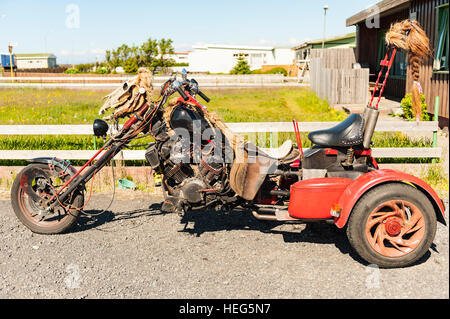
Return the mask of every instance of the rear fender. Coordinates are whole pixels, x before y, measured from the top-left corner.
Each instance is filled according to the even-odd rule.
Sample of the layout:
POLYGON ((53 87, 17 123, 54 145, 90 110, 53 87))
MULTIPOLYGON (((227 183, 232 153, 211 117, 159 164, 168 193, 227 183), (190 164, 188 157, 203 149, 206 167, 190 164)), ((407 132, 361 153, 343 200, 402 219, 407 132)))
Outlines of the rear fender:
POLYGON ((430 200, 435 210, 438 221, 445 225, 445 208, 443 202, 432 188, 422 180, 414 176, 398 171, 387 169, 380 169, 364 174, 352 182, 344 191, 340 197, 338 204, 342 209, 339 217, 334 218, 335 223, 338 228, 343 228, 346 224, 351 213, 358 200, 369 190, 381 184, 391 182, 406 183, 412 185, 424 193, 430 200))

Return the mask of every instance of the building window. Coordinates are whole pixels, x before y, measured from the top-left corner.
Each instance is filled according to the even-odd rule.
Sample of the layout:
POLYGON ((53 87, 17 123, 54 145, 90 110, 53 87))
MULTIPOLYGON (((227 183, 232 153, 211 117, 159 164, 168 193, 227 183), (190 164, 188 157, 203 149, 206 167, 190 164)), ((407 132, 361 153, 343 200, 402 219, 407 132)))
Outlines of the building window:
POLYGON ((233 57, 238 58, 242 57, 246 58, 250 55, 247 53, 235 53, 234 52, 233 57))
POLYGON ((260 67, 263 63, 263 55, 261 54, 251 54, 251 64, 256 67, 260 67))
POLYGON ((449 6, 447 3, 446 5, 437 7, 437 28, 438 32, 436 38, 436 47, 435 58, 433 66, 434 70, 443 71, 449 71, 449 64, 448 60, 449 54, 449 6))
MULTIPOLYGON (((406 52, 403 50, 398 50, 397 52, 390 71, 390 75, 403 78, 406 78, 407 71, 406 52)), ((387 30, 380 30, 378 34, 378 45, 377 68, 377 72, 379 72, 381 68, 380 63, 384 58, 386 54, 387 47, 385 41, 385 37, 387 30)))

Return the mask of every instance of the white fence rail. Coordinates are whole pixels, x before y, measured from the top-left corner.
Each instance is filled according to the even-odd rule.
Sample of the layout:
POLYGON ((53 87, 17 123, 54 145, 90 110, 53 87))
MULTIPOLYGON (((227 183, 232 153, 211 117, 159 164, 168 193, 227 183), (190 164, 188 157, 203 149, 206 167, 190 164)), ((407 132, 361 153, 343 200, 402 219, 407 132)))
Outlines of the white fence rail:
MULTIPOLYGON (((134 76, 116 76, 112 77, 106 76, 50 76, 28 76, 6 77, 0 77, 0 87, 23 87, 46 88, 112 88, 119 86, 118 84, 129 79, 134 76)), ((261 75, 256 74, 252 75, 192 75, 202 87, 240 87, 293 86, 305 86, 305 84, 300 84, 296 83, 296 78, 290 77, 285 77, 279 74, 267 74, 261 75)), ((163 84, 170 76, 155 76, 152 83, 156 86, 163 84)))
MULTIPOLYGON (((0 135, 92 135, 93 131, 91 125, 0 125, 0 135)), ((36 157, 51 156, 67 159, 90 159, 94 154, 95 150, 0 150, 0 160, 7 160, 28 159, 36 157)), ((425 148, 410 147, 408 148, 373 148, 373 157, 384 158, 440 158, 442 154, 442 149, 429 147, 425 148)), ((232 130, 239 133, 262 133, 295 132, 291 122, 253 122, 251 123, 226 123, 232 130)), ((438 122, 423 122, 385 121, 381 121, 377 123, 375 130, 381 132, 393 131, 410 132, 434 132, 438 130, 438 122)), ((301 132, 308 132, 316 130, 329 128, 339 123, 337 122, 303 122, 298 124, 301 132)), ((127 160, 143 160, 145 151, 141 150, 124 150, 117 158, 127 160)))

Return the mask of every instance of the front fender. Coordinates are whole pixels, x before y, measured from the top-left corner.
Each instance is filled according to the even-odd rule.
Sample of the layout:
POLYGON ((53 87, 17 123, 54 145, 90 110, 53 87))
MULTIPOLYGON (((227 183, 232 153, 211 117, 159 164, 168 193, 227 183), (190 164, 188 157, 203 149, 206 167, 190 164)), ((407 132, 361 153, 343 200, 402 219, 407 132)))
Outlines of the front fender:
POLYGON ((430 200, 436 212, 437 220, 445 225, 445 208, 443 202, 432 188, 422 180, 412 175, 389 169, 381 169, 367 173, 354 180, 344 191, 341 196, 338 203, 342 209, 340 215, 334 220, 337 227, 341 228, 345 226, 352 211, 358 200, 368 191, 378 185, 389 182, 397 182, 410 184, 422 191, 430 200))
POLYGON ((77 171, 69 162, 55 157, 40 157, 38 158, 28 159, 27 161, 30 163, 38 163, 51 165, 56 166, 60 168, 64 171, 66 171, 71 175, 73 176, 77 171))

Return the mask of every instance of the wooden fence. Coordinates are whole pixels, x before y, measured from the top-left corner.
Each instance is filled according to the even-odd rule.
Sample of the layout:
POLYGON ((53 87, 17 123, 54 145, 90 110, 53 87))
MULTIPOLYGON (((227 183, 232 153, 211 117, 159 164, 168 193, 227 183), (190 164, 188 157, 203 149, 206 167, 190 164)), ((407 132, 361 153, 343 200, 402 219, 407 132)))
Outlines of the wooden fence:
POLYGON ((311 89, 322 99, 326 99, 331 105, 338 104, 367 104, 368 100, 369 80, 369 69, 363 68, 353 68, 356 62, 354 49, 348 48, 334 48, 330 49, 311 49, 310 74, 310 81, 311 89))
MULTIPOLYGON (((0 125, 0 135, 92 135, 93 131, 91 125, 0 125)), ((48 156, 69 159, 90 159, 94 154, 95 150, 0 150, 0 160, 23 159, 28 159, 36 157, 48 156)), ((414 147, 407 148, 374 148, 373 153, 374 157, 381 158, 440 158, 442 154, 442 149, 437 147, 420 148, 414 147)), ((249 134, 250 133, 269 133, 272 137, 274 133, 283 132, 295 132, 291 122, 255 122, 253 123, 227 123, 230 129, 236 132, 249 134)), ((438 122, 423 122, 387 121, 379 121, 376 126, 375 130, 379 132, 395 131, 404 132, 438 132, 438 122)), ((308 132, 320 129, 327 129, 339 123, 337 122, 303 122, 299 124, 301 132, 308 132)), ((144 150, 124 150, 119 158, 127 160, 144 160, 144 150)))

